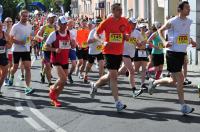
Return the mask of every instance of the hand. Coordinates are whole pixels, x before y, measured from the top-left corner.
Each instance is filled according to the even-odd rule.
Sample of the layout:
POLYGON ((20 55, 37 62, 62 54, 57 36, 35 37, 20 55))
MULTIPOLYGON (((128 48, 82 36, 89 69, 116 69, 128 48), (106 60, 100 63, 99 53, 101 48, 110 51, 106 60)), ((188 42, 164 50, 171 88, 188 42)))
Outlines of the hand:
POLYGON ((172 42, 170 41, 166 41, 168 42, 164 43, 164 46, 167 48, 172 46, 172 42))
POLYGON ((61 51, 60 47, 59 49, 58 47, 55 51, 56 53, 60 53, 61 51))

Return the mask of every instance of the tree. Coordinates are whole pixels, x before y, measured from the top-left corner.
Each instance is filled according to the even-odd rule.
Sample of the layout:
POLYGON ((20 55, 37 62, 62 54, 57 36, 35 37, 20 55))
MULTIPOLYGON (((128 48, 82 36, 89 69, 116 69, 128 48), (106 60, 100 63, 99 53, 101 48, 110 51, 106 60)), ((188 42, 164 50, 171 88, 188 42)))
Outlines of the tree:
POLYGON ((6 17, 10 17, 14 20, 16 18, 18 11, 17 13, 16 7, 19 2, 21 2, 21 0, 0 0, 0 4, 2 5, 4 10, 3 15, 3 21, 6 17))

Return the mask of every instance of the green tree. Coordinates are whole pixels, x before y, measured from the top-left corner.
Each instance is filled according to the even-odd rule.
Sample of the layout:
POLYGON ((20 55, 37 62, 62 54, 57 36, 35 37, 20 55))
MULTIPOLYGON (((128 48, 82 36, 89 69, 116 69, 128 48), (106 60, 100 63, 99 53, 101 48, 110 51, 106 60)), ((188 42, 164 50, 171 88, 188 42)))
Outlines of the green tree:
POLYGON ((15 19, 17 15, 18 11, 17 13, 16 7, 19 2, 21 2, 21 0, 0 0, 0 4, 2 5, 4 10, 3 15, 3 20, 7 17, 12 17, 10 18, 15 19))

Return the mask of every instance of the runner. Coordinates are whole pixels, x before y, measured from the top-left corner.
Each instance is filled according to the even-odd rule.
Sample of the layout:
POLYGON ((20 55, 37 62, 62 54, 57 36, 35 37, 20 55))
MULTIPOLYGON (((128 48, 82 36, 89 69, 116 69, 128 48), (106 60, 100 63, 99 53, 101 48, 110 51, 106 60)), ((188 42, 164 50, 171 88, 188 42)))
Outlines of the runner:
MULTIPOLYGON (((167 70, 171 73, 172 81, 176 83, 179 101, 181 105, 181 112, 185 115, 193 112, 195 108, 192 108, 189 106, 185 104, 184 97, 184 92, 183 88, 184 78, 182 71, 182 67, 184 63, 184 59, 186 52, 187 47, 189 43, 190 33, 190 27, 192 23, 192 20, 188 19, 187 16, 189 15, 190 11, 190 7, 189 2, 185 1, 179 3, 178 8, 178 12, 179 12, 178 16, 175 17, 171 19, 163 26, 158 31, 159 34, 162 41, 163 41, 164 45, 167 49, 166 57, 167 63, 167 70), (164 31, 168 29, 168 37, 169 41, 164 40, 164 31)), ((155 83, 158 81, 150 81, 150 85, 148 90, 151 95, 157 84, 155 83)))
MULTIPOLYGON (((69 53, 69 57, 71 61, 71 67, 68 75, 68 79, 71 85, 73 82, 74 82, 72 78, 72 74, 75 70, 76 66, 76 48, 71 48, 69 53)), ((78 30, 74 29, 75 23, 72 19, 68 21, 68 29, 70 32, 70 37, 75 40, 76 40, 77 35, 77 31, 78 30)))
POLYGON ((79 78, 82 79, 83 79, 83 75, 82 74, 85 69, 87 60, 88 60, 88 46, 87 42, 88 36, 90 32, 90 31, 87 26, 88 26, 87 23, 87 21, 86 20, 82 20, 81 25, 81 29, 77 30, 77 36, 76 40, 77 42, 76 53, 78 60, 78 62, 76 68, 76 76, 77 74, 79 78))
POLYGON ((60 16, 58 20, 58 27, 59 27, 58 31, 55 31, 51 33, 47 39, 45 46, 45 49, 46 47, 47 51, 51 51, 51 56, 50 60, 53 65, 55 68, 58 75, 58 78, 54 85, 51 85, 49 91, 49 96, 51 100, 51 103, 56 107, 60 107, 61 105, 61 104, 57 99, 61 93, 67 80, 67 76, 68 64, 69 53, 70 49, 75 47, 75 41, 70 39, 70 33, 67 29, 67 21, 65 17, 66 16, 60 16))
POLYGON ((35 90, 30 87, 31 75, 31 57, 30 52, 31 40, 32 26, 27 22, 29 17, 29 12, 26 10, 22 10, 19 15, 20 15, 20 21, 12 27, 10 34, 11 38, 11 42, 13 42, 12 48, 13 56, 13 66, 11 70, 11 75, 9 81, 9 85, 11 86, 13 85, 14 75, 15 74, 17 70, 19 65, 19 61, 21 60, 24 66, 25 70, 25 81, 26 83, 25 94, 32 94, 34 91, 35 90))
POLYGON ((91 98, 95 98, 94 97, 97 92, 97 88, 105 84, 109 81, 110 81, 110 86, 112 90, 112 94, 114 98, 116 105, 117 111, 119 112, 126 108, 126 105, 122 104, 118 96, 118 91, 117 82, 118 70, 120 67, 122 59, 122 56, 124 44, 124 40, 127 39, 126 33, 130 33, 130 28, 127 19, 123 17, 121 17, 122 13, 122 9, 121 4, 117 3, 116 3, 112 5, 112 12, 113 16, 107 19, 101 23, 97 29, 96 39, 103 43, 104 42, 103 54, 105 54, 106 68, 108 69, 108 73, 100 78, 96 83, 92 82, 91 83, 91 89, 90 94, 91 98), (104 31, 105 33, 105 43, 100 37, 100 33, 101 35, 104 31))
POLYGON ((134 60, 135 70, 137 72, 139 72, 140 67, 142 67, 141 76, 141 89, 145 90, 148 89, 145 83, 146 69, 147 64, 148 60, 147 50, 146 49, 146 45, 147 37, 145 33, 146 26, 144 24, 140 24, 139 27, 141 32, 142 38, 143 36, 143 40, 142 42, 137 44, 136 47, 135 56, 133 60, 134 60))
POLYGON ((135 49, 137 44, 142 42, 143 40, 143 38, 141 34, 138 30, 134 29, 136 28, 137 20, 133 17, 129 19, 129 22, 131 26, 132 31, 130 35, 130 37, 128 41, 125 41, 123 55, 123 59, 124 65, 120 68, 119 73, 120 75, 124 70, 128 69, 129 75, 129 81, 131 85, 133 93, 133 97, 136 97, 140 95, 140 93, 141 95, 143 91, 142 89, 138 90, 136 90, 135 81, 135 73, 134 64, 132 63, 135 55, 135 49))
MULTIPOLYGON (((88 43, 89 47, 89 53, 88 62, 86 68, 86 70, 84 76, 84 83, 88 83, 88 73, 91 69, 93 64, 94 64, 95 59, 97 59, 99 67, 99 77, 103 76, 104 72, 104 58, 102 52, 103 44, 95 39, 95 35, 96 33, 97 27, 100 23, 101 21, 100 19, 96 19, 94 23, 96 24, 96 27, 90 31, 90 32, 87 43, 88 43)), ((100 37, 103 38, 103 36, 100 37)))
POLYGON ((54 24, 56 15, 52 13, 49 13, 47 17, 47 24, 42 27, 39 31, 37 35, 37 36, 41 41, 42 39, 42 45, 43 55, 42 64, 44 64, 44 68, 42 68, 42 72, 40 73, 41 75, 41 82, 44 83, 45 83, 45 73, 48 81, 48 85, 50 86, 52 85, 51 80, 51 71, 50 56, 51 52, 46 50, 44 44, 47 38, 50 34, 51 32, 55 31, 55 27, 54 24))
POLYGON ((6 49, 9 48, 7 49, 11 48, 10 38, 8 34, 7 33, 3 31, 3 25, 1 21, 0 22, 0 61, 1 59, 0 64, 0 97, 2 97, 1 86, 2 88, 3 83, 7 76, 8 70, 8 59, 6 53, 6 49))
MULTIPOLYGON (((152 59, 153 67, 149 68, 148 71, 150 74, 152 71, 155 72, 155 78, 157 81, 160 77, 162 73, 164 61, 164 54, 163 49, 164 47, 162 41, 159 36, 158 32, 156 32, 152 34, 149 38, 147 43, 148 43, 152 44, 153 48, 152 49, 152 59)), ((156 27, 157 31, 161 26, 161 24, 157 24, 156 27)))
MULTIPOLYGON (((5 85, 8 86, 9 85, 8 81, 9 82, 10 75, 10 71, 12 66, 12 53, 10 48, 8 49, 7 49, 8 63, 8 72, 7 76, 5 80, 5 85)), ((12 19, 9 17, 7 17, 4 22, 6 26, 6 32, 9 36, 13 23, 12 19)))

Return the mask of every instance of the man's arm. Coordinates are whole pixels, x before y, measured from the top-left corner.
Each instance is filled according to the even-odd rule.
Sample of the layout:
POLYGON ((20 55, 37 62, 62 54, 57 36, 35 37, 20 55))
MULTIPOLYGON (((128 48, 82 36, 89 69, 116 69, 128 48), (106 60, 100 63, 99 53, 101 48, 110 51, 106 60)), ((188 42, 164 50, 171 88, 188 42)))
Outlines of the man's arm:
POLYGON ((164 33, 164 31, 170 29, 171 27, 171 23, 168 21, 166 24, 161 27, 158 31, 160 37, 165 47, 170 47, 171 45, 171 43, 170 42, 165 40, 164 33))

